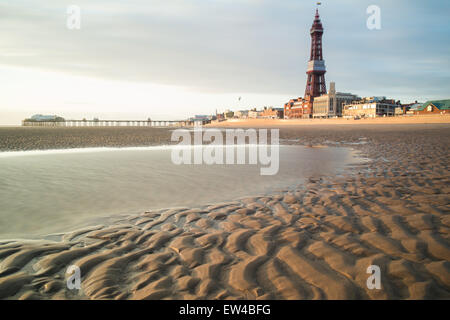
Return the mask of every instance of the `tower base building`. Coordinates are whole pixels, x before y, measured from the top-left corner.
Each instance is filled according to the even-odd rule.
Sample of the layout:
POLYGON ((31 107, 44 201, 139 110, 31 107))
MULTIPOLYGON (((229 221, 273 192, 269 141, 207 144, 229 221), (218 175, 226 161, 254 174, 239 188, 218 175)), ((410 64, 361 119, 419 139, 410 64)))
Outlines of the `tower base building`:
POLYGON ((328 93, 314 98, 313 105, 313 118, 322 118, 341 117, 344 105, 352 103, 353 101, 360 100, 359 97, 350 93, 346 93, 336 92, 335 87, 335 83, 331 81, 330 85, 330 89, 328 93))

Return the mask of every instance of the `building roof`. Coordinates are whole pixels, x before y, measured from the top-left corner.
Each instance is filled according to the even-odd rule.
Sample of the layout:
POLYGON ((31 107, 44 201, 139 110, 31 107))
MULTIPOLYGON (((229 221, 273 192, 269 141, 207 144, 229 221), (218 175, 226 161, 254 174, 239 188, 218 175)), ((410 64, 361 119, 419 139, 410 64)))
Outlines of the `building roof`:
POLYGON ((53 122, 55 121, 60 122, 65 121, 65 119, 56 115, 49 115, 35 114, 29 119, 24 119, 30 121, 44 122, 49 121, 53 122))
POLYGON ((413 104, 409 106, 411 108, 408 110, 418 111, 416 110, 421 110, 423 104, 421 103, 417 103, 413 104))
POLYGON ((57 116, 55 115, 48 115, 36 114, 32 116, 31 119, 36 120, 51 120, 56 119, 57 116))
POLYGON ((438 108, 440 110, 450 110, 450 99, 446 99, 448 100, 434 100, 428 101, 423 104, 421 108, 417 109, 419 110, 423 110, 431 104, 432 104, 438 108))

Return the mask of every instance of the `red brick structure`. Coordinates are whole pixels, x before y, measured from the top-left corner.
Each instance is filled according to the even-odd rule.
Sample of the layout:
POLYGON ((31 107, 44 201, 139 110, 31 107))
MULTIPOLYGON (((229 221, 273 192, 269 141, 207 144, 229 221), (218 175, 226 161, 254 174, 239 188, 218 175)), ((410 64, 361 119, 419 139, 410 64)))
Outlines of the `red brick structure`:
POLYGON ((303 118, 304 116, 308 117, 309 107, 308 102, 306 101, 301 97, 300 97, 296 99, 291 99, 289 102, 284 105, 284 118, 303 118))
POLYGON ((417 108, 414 113, 418 115, 433 114, 450 114, 450 100, 436 100, 432 101, 428 101, 421 106, 421 107, 417 108))

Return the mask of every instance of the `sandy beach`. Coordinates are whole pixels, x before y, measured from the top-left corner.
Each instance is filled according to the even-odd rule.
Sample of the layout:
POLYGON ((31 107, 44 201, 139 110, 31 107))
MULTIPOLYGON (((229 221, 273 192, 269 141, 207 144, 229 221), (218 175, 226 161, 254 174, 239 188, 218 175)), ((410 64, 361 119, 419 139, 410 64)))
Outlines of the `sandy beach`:
POLYGON ((58 127, 0 127, 0 151, 18 151, 33 150, 56 149, 82 148, 95 147, 121 147, 148 146, 166 144, 170 143, 170 132, 165 128, 133 127, 68 127, 64 128, 58 127))
MULTIPOLYGON (((227 203, 215 203, 199 207, 154 210, 118 218, 113 222, 34 240, 0 240, 0 299, 317 299, 450 299, 450 180, 449 163, 450 125, 447 117, 421 118, 393 124, 385 119, 364 120, 296 121, 251 121, 223 122, 220 126, 280 128, 281 143, 318 147, 351 147, 369 161, 348 166, 343 176, 311 176, 303 187, 262 197, 241 198, 227 203), (79 291, 67 290, 65 273, 68 265, 78 265, 81 271, 82 287, 79 291), (381 289, 367 289, 367 270, 373 264, 381 268, 381 289)), ((170 142, 170 131, 165 129, 133 128, 0 128, 0 150, 4 151, 89 146, 118 146, 162 144, 170 142)))

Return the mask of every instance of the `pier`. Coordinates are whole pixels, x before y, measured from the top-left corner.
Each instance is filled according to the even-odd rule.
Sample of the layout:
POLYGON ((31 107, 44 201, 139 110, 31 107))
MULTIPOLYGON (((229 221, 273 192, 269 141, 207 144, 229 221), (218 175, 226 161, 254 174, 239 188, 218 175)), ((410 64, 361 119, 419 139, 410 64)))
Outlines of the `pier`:
MULTIPOLYGON (((22 121, 22 126, 45 127, 153 127, 157 128, 174 127, 193 127, 195 123, 200 121, 182 120, 100 120, 96 119, 92 120, 84 120, 76 120, 54 121, 32 121, 26 120, 22 121)), ((202 124, 209 123, 209 120, 201 120, 202 124)))

